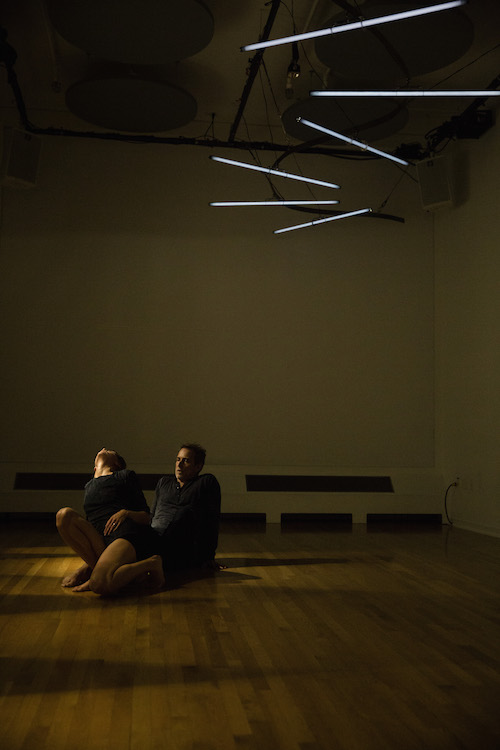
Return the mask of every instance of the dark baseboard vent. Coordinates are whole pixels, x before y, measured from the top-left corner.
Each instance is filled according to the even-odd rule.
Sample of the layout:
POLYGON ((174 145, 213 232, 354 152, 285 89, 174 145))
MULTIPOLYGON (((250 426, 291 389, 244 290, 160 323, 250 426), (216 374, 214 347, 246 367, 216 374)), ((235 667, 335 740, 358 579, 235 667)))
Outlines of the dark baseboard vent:
POLYGON ((29 511, 27 512, 0 512, 0 520, 2 523, 23 521, 21 522, 49 522, 55 525, 55 520, 56 512, 33 512, 29 511))
POLYGON ((45 473, 30 472, 26 473, 16 473, 14 485, 14 490, 43 490, 47 491, 60 490, 82 490, 87 482, 92 478, 92 473, 45 473))
MULTIPOLYGON (((312 476, 296 475, 245 475, 247 492, 301 492, 305 493, 318 492, 349 492, 394 493, 391 477, 386 476, 326 476, 316 475, 312 476)), ((90 473, 26 472, 16 474, 13 489, 18 490, 53 491, 81 491, 92 477, 90 473)), ((162 474, 137 474, 141 486, 144 491, 154 491, 162 474)))
POLYGON ((393 493, 394 491, 390 476, 326 476, 316 475, 312 476, 296 475, 245 475, 247 492, 300 492, 304 493, 319 492, 370 492, 393 493))
POLYGON ((414 523, 437 524, 442 525, 442 514, 430 514, 426 513, 418 514, 407 513, 409 514, 379 513, 368 513, 366 517, 367 524, 374 523, 386 523, 395 524, 414 523))
POLYGON ((221 521, 241 522, 260 523, 266 523, 266 513, 248 512, 244 512, 240 513, 236 512, 230 512, 226 513, 221 513, 220 517, 221 521))
MULTIPOLYGON (((92 473, 86 473, 29 472, 25 473, 16 473, 13 490, 56 491, 83 491, 85 485, 92 477, 92 473)), ((155 490, 157 484, 160 478, 164 474, 138 474, 138 478, 142 489, 145 491, 155 490)))
POLYGON ((281 523, 294 523, 298 522, 303 523, 325 523, 348 524, 352 525, 352 514, 348 513, 281 513, 281 523))

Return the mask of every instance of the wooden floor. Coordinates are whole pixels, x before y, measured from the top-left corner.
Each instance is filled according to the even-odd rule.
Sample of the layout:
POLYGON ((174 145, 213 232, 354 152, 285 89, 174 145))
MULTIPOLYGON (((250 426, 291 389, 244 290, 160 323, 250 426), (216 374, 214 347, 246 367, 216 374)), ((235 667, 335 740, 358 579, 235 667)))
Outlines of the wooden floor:
POLYGON ((224 525, 218 556, 229 568, 206 578, 171 580, 169 588, 155 595, 133 592, 112 600, 63 590, 58 582, 78 561, 59 541, 52 525, 43 522, 21 526, 17 521, 4 524, 0 534, 0 679, 0 747, 4 750, 288 750, 499 750, 500 742, 500 540, 449 527, 405 530, 359 525, 349 528, 224 525))

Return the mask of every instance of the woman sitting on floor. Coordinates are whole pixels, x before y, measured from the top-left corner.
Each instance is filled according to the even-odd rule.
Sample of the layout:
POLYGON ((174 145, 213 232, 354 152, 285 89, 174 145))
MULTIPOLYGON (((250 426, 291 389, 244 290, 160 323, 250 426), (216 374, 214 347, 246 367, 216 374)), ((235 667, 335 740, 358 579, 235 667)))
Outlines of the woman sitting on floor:
POLYGON ((131 582, 140 580, 155 588, 161 588, 165 583, 161 557, 156 553, 159 548, 159 537, 150 526, 150 512, 135 473, 126 469, 126 462, 116 451, 103 448, 95 458, 94 477, 86 484, 84 502, 85 518, 69 507, 59 510, 56 517, 57 528, 61 537, 85 562, 77 571, 63 579, 62 586, 72 588, 74 592, 91 591, 101 595, 112 595, 131 582))

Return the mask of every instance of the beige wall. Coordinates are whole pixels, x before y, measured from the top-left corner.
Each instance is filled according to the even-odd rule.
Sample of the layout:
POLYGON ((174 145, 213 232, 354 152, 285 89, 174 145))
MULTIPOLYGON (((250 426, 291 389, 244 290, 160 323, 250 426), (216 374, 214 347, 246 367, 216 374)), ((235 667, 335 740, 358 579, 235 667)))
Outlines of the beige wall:
MULTIPOLYGON (((433 217, 421 210, 417 183, 405 178, 384 210, 406 216, 406 224, 358 218, 274 237, 271 230, 310 218, 284 209, 217 209, 208 207, 209 200, 270 197, 264 177, 214 163, 205 149, 128 144, 78 139, 45 138, 38 184, 33 190, 3 189, 0 278, 3 350, 2 463, 3 510, 20 510, 30 505, 9 491, 15 470, 85 470, 103 443, 117 447, 133 466, 152 471, 168 470, 180 440, 197 439, 209 448, 209 469, 233 475, 236 467, 274 471, 411 472, 440 472, 435 465, 433 217)), ((378 207, 399 179, 400 171, 388 162, 364 163, 304 157, 285 166, 342 183, 342 208, 378 207)), ((276 184, 289 197, 309 197, 306 187, 280 184, 276 184)), ((316 197, 331 197, 331 191, 317 189, 316 197)), ((43 498, 39 503, 52 505, 59 500, 43 498)))
POLYGON ((500 535, 500 505, 499 498, 500 476, 499 444, 500 416, 500 215, 499 211, 500 133, 498 126, 488 132, 481 140, 457 144, 454 159, 460 170, 457 176, 462 187, 462 201, 457 207, 436 216, 436 296, 438 439, 438 461, 450 482, 459 476, 459 486, 450 492, 450 508, 455 523, 471 529, 500 535))

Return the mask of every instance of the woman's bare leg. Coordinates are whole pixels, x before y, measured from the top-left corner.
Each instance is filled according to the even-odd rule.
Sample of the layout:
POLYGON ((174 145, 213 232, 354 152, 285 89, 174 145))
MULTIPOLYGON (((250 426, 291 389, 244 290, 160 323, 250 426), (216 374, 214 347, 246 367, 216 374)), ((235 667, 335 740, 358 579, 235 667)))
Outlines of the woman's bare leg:
POLYGON ((89 588, 96 593, 105 596, 113 595, 125 586, 133 581, 147 576, 148 586, 160 589, 165 584, 161 556, 155 555, 140 561, 136 561, 136 554, 133 545, 125 539, 116 539, 102 553, 93 570, 89 583, 89 588))
POLYGON ((89 590, 81 587, 89 580, 92 571, 105 548, 105 544, 101 536, 91 524, 71 508, 66 507, 59 510, 56 516, 56 524, 60 535, 64 542, 81 557, 84 563, 78 570, 63 579, 62 583, 63 587, 79 587, 74 590, 89 590))
POLYGON ((144 583, 145 587, 153 589, 161 589, 165 584, 162 560, 159 555, 154 555, 149 558, 130 564, 125 564, 118 568, 113 577, 111 587, 111 593, 114 593, 133 581, 139 581, 144 583))

